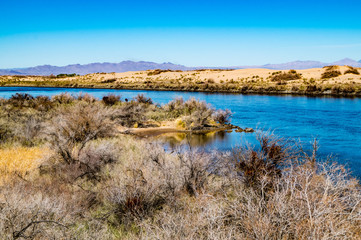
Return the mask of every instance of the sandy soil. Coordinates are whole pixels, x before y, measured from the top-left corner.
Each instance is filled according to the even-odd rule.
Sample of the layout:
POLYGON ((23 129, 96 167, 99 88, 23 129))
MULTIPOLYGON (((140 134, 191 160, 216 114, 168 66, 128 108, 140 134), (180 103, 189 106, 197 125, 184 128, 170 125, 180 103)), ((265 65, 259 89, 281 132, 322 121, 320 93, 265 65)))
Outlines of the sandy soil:
MULTIPOLYGON (((184 91, 236 92, 249 93, 255 92, 262 93, 266 92, 279 93, 285 92, 286 93, 305 94, 307 88, 307 94, 312 94, 312 92, 318 92, 318 94, 333 94, 338 95, 347 94, 351 94, 361 95, 361 75, 343 73, 350 68, 347 66, 335 66, 343 74, 335 78, 321 79, 321 75, 327 70, 324 68, 316 68, 300 70, 296 72, 302 74, 300 79, 281 81, 272 81, 272 74, 284 72, 288 72, 288 70, 250 69, 226 70, 213 70, 173 71, 155 72, 154 70, 118 73, 101 73, 89 74, 81 76, 62 78, 54 78, 38 76, 0 76, 0 85, 5 86, 37 86, 60 87, 90 87, 128 89, 171 90, 184 91), (309 87, 317 86, 316 90, 309 87), (244 85, 247 89, 243 90, 244 85)), ((356 69, 361 73, 361 68, 356 69)))
MULTIPOLYGON (((95 83, 99 82, 114 81, 111 83, 137 82, 154 81, 169 81, 189 79, 192 81, 206 81, 210 80, 219 83, 232 81, 241 81, 254 80, 267 82, 271 80, 268 79, 274 72, 287 72, 287 70, 252 69, 241 69, 232 71, 222 70, 218 71, 212 70, 199 71, 197 70, 193 71, 175 72, 165 72, 155 75, 147 75, 153 70, 132 72, 116 73, 101 73, 89 74, 82 76, 64 78, 52 79, 52 81, 69 81, 73 82, 78 81, 82 82, 95 83)), ((322 80, 323 83, 346 82, 352 82, 361 83, 361 75, 347 74, 332 79, 322 80)), ((298 73, 301 73, 303 78, 308 79, 314 78, 315 80, 321 79, 321 74, 326 70, 322 68, 312 68, 314 69, 297 70, 298 73)), ((19 79, 19 81, 42 81, 43 77, 30 76, 19 79)), ((349 68, 346 66, 339 66, 338 69, 343 73, 349 68)), ((2 80, 15 78, 12 76, 1 76, 2 80)), ((360 68, 357 69, 361 72, 360 68)))
MULTIPOLYGON (((169 72, 164 72, 157 75, 148 76, 149 71, 148 71, 117 73, 101 74, 91 74, 80 77, 85 81, 105 81, 111 79, 116 79, 116 82, 132 82, 155 81, 169 81, 177 79, 184 79, 189 78, 193 81, 207 81, 210 79, 217 83, 225 82, 233 80, 236 81, 247 80, 251 80, 258 76, 258 79, 262 79, 267 82, 270 80, 266 79, 271 76, 275 72, 281 71, 286 72, 287 70, 252 69, 238 69, 240 70, 226 71, 215 71, 211 70, 201 71, 169 72)), ((326 80, 321 80, 325 83, 334 83, 335 81, 348 82, 354 81, 357 83, 361 83, 361 75, 347 74, 338 77, 326 80)), ((321 74, 326 70, 322 68, 312 68, 314 69, 298 70, 296 71, 302 74, 303 78, 310 79, 312 78, 317 79, 321 79, 321 74)), ((339 66, 339 70, 343 73, 349 68, 346 66, 339 66)), ((361 72, 361 68, 357 70, 361 72)))

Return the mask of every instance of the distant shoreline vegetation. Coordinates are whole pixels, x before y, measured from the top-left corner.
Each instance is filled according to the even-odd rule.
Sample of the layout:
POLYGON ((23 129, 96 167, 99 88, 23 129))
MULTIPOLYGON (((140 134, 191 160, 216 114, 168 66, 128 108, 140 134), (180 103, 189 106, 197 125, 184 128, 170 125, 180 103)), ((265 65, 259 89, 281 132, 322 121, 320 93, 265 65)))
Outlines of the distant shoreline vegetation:
POLYGON ((328 66, 319 69, 301 70, 278 71, 262 69, 235 70, 231 69, 201 69, 192 71, 170 70, 164 70, 158 69, 145 71, 122 73, 101 73, 89 74, 81 76, 75 74, 61 74, 49 76, 0 76, 0 86, 11 86, 48 87, 84 88, 124 89, 131 90, 149 90, 172 91, 206 92, 229 93, 256 94, 286 94, 320 96, 350 96, 361 97, 361 79, 359 69, 348 66, 328 66))

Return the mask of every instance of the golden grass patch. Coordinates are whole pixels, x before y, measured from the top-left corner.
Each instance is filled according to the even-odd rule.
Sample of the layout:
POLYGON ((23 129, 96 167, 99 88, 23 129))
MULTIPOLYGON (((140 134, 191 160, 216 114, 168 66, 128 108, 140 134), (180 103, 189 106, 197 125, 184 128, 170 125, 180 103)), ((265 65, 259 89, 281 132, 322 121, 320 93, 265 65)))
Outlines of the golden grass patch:
POLYGON ((7 175, 16 174, 22 177, 24 177, 26 174, 35 169, 41 164, 41 160, 43 159, 45 155, 50 153, 50 150, 47 148, 35 147, 31 148, 23 147, 11 147, 13 148, 0 149, 0 171, 1 177, 0 181, 5 179, 7 175))

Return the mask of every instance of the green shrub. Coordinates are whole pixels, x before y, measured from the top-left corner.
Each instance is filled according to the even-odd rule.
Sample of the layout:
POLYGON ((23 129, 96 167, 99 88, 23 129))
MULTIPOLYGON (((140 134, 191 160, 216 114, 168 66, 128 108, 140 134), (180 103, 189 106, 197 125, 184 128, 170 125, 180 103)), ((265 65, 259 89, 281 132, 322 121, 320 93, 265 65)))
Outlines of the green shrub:
POLYGON ((74 77, 78 75, 74 73, 72 74, 59 74, 55 77, 59 78, 74 77))

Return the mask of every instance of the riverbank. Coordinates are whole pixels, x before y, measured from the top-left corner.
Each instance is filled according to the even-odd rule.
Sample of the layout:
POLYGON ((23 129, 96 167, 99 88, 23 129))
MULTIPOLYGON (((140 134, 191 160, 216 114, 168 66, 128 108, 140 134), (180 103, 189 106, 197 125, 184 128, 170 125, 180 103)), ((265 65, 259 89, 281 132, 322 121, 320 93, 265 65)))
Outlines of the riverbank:
POLYGON ((177 121, 170 122, 166 122, 168 126, 161 126, 153 127, 137 128, 126 128, 122 127, 118 128, 119 132, 122 134, 139 136, 140 137, 153 137, 165 134, 172 133, 198 134, 206 134, 219 132, 224 131, 231 131, 235 130, 237 132, 253 133, 255 129, 251 128, 247 128, 243 129, 237 126, 230 124, 219 124, 211 126, 203 127, 196 129, 192 129, 188 130, 177 127, 177 121))
MULTIPOLYGON (((0 239, 9 239, 22 235, 40 239, 73 237, 77 239, 140 239, 144 238, 169 239, 169 236, 179 236, 183 239, 214 237, 220 239, 232 238, 239 239, 254 239, 254 232, 262 232, 265 236, 276 239, 282 234, 286 238, 306 239, 316 235, 323 239, 338 236, 349 239, 360 239, 361 194, 359 182, 341 165, 320 159, 317 144, 309 156, 302 146, 292 141, 286 141, 269 134, 257 133, 258 147, 250 145, 232 147, 232 151, 206 151, 193 145, 188 133, 207 131, 205 138, 198 139, 201 146, 211 139, 217 139, 217 130, 230 131, 249 131, 230 124, 230 111, 213 108, 201 100, 177 98, 162 105, 154 104, 152 99, 142 95, 134 95, 126 101, 113 94, 102 95, 101 101, 89 94, 54 94, 50 96, 39 95, 34 97, 26 93, 21 94, 14 91, 12 96, 0 101, 0 239), (169 140, 179 141, 186 140, 187 145, 168 148, 152 137, 164 133, 169 140), (140 138, 119 133, 128 130, 140 138), (177 131, 177 135, 166 135, 170 131, 177 131)), ((264 105, 265 101, 259 102, 247 101, 247 104, 264 105)), ((217 100, 224 109, 228 102, 217 100)), ((252 110, 258 121, 260 111, 252 110)), ((293 113, 289 122, 298 120, 293 113)), ((271 104, 279 110, 283 108, 278 104, 271 104)), ((240 101, 227 101, 234 103, 240 106, 240 101)), ((342 98, 342 102, 354 101, 342 98)), ((242 115, 242 121, 250 118, 242 115)), ((243 108, 238 114, 247 112, 243 108)))
POLYGON ((359 69, 353 68, 346 66, 330 66, 330 67, 301 70, 294 70, 282 71, 263 69, 215 70, 210 69, 206 70, 184 71, 159 70, 119 73, 98 73, 81 76, 64 77, 63 75, 59 77, 53 76, 0 76, 0 86, 10 86, 17 87, 21 86, 40 87, 90 88, 135 90, 172 91, 205 92, 255 94, 277 95, 282 94, 320 96, 338 96, 361 97, 361 78, 359 69))

